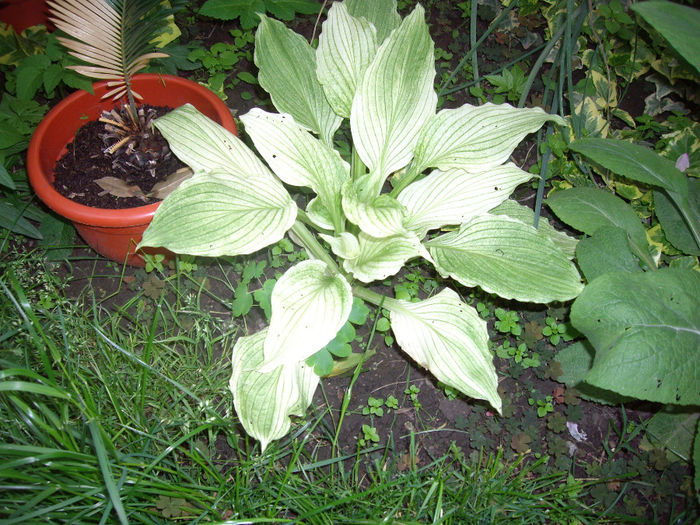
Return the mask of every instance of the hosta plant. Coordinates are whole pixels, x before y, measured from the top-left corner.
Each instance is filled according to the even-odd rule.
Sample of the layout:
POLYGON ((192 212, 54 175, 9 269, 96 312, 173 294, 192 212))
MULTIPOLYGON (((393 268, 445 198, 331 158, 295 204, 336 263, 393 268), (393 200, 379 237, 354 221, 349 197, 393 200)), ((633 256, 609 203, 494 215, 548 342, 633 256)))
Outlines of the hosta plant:
POLYGON ((477 286, 508 299, 537 302, 564 301, 577 296, 583 286, 571 258, 572 242, 546 225, 539 232, 527 223, 533 213, 507 198, 516 186, 532 177, 507 160, 519 141, 548 121, 562 120, 539 109, 516 109, 508 105, 465 106, 436 112, 434 49, 420 4, 402 21, 393 2, 347 1, 331 6, 316 49, 278 21, 262 16, 256 35, 255 57, 261 86, 269 92, 279 114, 255 108, 240 118, 263 161, 242 142, 186 105, 155 121, 176 155, 192 167, 196 174, 164 200, 140 246, 164 246, 175 252, 210 256, 250 254, 288 236, 306 250, 310 258, 291 267, 277 282, 271 295, 271 325, 258 333, 239 338, 233 347, 231 387, 236 412, 248 433, 260 440, 262 448, 290 430, 290 415, 303 415, 319 382, 313 362, 348 321, 355 297, 387 309, 397 344, 445 385, 502 409, 484 320, 449 287, 418 303, 380 295, 370 285, 396 274, 409 259, 421 257, 442 275, 469 287, 477 286), (334 135, 347 118, 352 145, 346 160, 334 148, 334 135), (286 187, 311 189, 293 198, 286 187))

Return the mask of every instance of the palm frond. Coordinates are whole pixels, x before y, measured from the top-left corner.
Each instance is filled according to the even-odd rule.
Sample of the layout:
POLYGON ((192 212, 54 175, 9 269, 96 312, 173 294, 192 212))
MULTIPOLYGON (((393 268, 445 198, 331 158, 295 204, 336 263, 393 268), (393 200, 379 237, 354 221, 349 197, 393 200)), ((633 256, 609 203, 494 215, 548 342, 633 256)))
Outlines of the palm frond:
POLYGON ((67 34, 69 38, 59 36, 59 41, 68 49, 70 54, 83 61, 84 65, 69 66, 74 70, 88 77, 112 81, 111 85, 119 87, 106 95, 117 99, 127 93, 131 102, 133 96, 141 98, 138 94, 131 91, 130 80, 133 75, 147 65, 150 59, 168 57, 165 53, 154 52, 152 41, 164 28, 167 23, 167 17, 176 10, 158 0, 49 0, 48 3, 51 20, 57 28, 67 34))

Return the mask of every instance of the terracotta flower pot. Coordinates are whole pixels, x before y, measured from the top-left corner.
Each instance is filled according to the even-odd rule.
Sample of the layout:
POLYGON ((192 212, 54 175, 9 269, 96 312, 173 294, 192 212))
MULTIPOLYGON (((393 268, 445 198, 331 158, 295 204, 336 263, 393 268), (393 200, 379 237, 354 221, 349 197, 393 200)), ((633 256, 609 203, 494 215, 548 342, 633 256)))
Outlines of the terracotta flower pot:
MULTIPOLYGON (((73 139, 78 129, 88 121, 97 119, 103 110, 111 110, 116 104, 110 100, 101 100, 102 95, 107 92, 106 81, 93 84, 94 95, 84 91, 77 91, 66 98, 51 110, 40 123, 31 140, 27 155, 27 169, 30 182, 40 199, 55 212, 71 221, 80 235, 95 251, 110 259, 136 266, 143 266, 145 262, 142 256, 134 250, 160 203, 156 203, 134 208, 118 209, 95 208, 76 203, 57 192, 52 184, 54 167, 57 161, 67 150, 67 146, 73 139)), ((216 94, 194 82, 170 75, 142 74, 134 77, 133 84, 135 91, 142 95, 145 103, 168 106, 174 108, 189 103, 230 131, 236 133, 235 123, 230 111, 216 94)))

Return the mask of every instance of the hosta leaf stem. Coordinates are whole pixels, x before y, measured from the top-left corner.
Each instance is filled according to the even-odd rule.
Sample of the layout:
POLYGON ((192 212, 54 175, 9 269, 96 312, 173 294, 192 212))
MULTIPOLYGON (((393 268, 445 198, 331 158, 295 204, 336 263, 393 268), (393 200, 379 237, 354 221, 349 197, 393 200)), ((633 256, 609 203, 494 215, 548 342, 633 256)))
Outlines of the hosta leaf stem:
POLYGON ((292 232, 307 251, 311 257, 322 261, 326 263, 332 271, 343 274, 333 258, 330 255, 317 240, 315 236, 308 229, 303 223, 298 220, 294 224, 291 229, 292 232))

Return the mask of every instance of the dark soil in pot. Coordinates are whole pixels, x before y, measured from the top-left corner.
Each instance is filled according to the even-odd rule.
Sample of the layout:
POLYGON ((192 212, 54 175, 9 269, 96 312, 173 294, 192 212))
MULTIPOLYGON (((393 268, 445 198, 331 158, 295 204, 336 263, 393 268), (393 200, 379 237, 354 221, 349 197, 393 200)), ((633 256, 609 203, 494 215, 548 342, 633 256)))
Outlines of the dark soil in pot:
MULTIPOLYGON (((170 152, 167 142, 156 128, 146 137, 138 137, 131 145, 127 143, 111 154, 106 150, 117 140, 106 136, 105 124, 99 121, 90 121, 80 128, 73 141, 67 147, 67 151, 56 164, 54 186, 59 193, 78 203, 96 208, 115 209, 133 208, 156 202, 160 199, 147 196, 157 183, 162 181, 186 165, 170 152), (105 177, 113 177, 123 181, 123 185, 118 184, 116 188, 102 186, 97 182, 105 177), (119 196, 124 192, 138 195, 140 190, 145 196, 119 196)), ((144 109, 154 111, 157 116, 162 116, 172 109, 167 107, 144 105, 144 109)))

